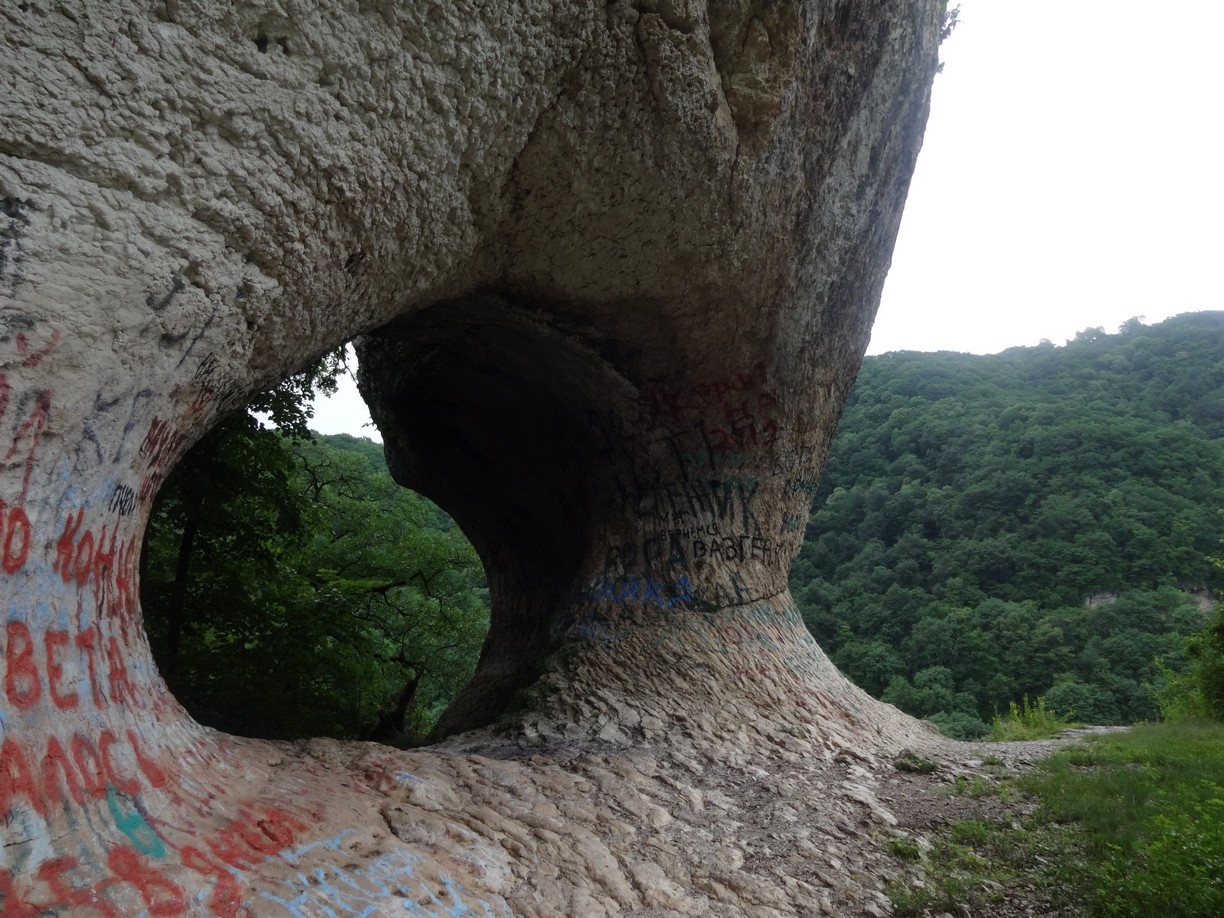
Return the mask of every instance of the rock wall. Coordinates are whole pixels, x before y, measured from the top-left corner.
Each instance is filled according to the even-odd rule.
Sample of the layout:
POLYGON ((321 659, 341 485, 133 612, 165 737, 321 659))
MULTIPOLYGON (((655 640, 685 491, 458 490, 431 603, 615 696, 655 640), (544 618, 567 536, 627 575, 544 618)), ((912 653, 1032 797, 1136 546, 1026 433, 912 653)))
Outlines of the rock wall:
POLYGON ((831 840, 824 820, 873 810, 868 784, 828 776, 924 734, 841 679, 803 629, 785 588, 810 496, 868 336, 926 115, 939 21, 936 1, 451 3, 23 0, 0 12, 0 584, 4 597, 0 719, 1 900, 5 914, 180 915, 809 913, 870 900, 840 863, 871 851, 831 840), (194 723, 168 693, 149 655, 139 608, 139 547, 150 506, 168 470, 219 414, 343 340, 361 334, 362 385, 383 427, 395 474, 451 509, 489 567, 495 617, 476 679, 442 723, 449 742, 417 753, 319 741, 290 746, 228 737, 194 723), (787 848, 722 844, 728 831, 768 838, 785 825, 787 848), (799 807, 776 795, 844 802, 799 807))

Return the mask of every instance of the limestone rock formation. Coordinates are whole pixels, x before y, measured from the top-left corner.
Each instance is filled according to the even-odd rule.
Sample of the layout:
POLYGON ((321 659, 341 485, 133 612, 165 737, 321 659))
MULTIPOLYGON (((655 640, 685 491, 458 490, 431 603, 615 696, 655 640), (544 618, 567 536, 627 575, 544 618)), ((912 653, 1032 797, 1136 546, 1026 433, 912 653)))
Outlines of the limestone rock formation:
POLYGON ((937 0, 644 0, 450 3, 174 0, 24 0, 0 6, 0 587, 5 598, 0 713, 0 898, 5 914, 193 915, 456 914, 844 914, 872 905, 864 827, 889 815, 872 797, 870 769, 878 753, 925 742, 923 730, 842 680, 806 633, 785 588, 812 491, 867 339, 926 116, 941 15, 937 0), (223 410, 351 336, 361 335, 362 387, 383 429, 394 473, 450 510, 483 554, 494 600, 493 623, 475 681, 443 719, 444 744, 414 753, 321 741, 290 745, 232 738, 195 724, 167 692, 149 655, 139 610, 139 547, 150 506, 167 471, 223 410))

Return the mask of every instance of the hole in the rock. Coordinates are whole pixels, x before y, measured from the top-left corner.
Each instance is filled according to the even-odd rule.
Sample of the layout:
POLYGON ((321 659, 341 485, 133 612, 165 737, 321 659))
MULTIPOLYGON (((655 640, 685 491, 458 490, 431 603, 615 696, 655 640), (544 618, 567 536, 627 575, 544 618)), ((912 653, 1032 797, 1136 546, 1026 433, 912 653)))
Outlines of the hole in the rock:
POLYGON ((424 739, 448 703, 469 681, 488 627, 488 596, 480 561, 458 526, 431 502, 391 481, 380 444, 354 434, 308 435, 311 396, 345 370, 338 352, 314 367, 290 378, 220 422, 181 460, 161 489, 146 534, 140 579, 146 627, 158 666, 176 697, 199 722, 239 735, 286 739, 320 735, 410 744, 424 739), (266 413, 275 425, 261 422, 253 412, 266 413))
POLYGON ((493 292, 474 294, 424 310, 362 338, 362 366, 374 409, 388 434, 387 453, 396 480, 430 495, 462 524, 486 562, 493 612, 490 632, 473 679, 439 721, 437 737, 486 726, 534 699, 530 689, 545 672, 592 550, 595 529, 618 514, 624 483, 616 477, 631 401, 626 387, 595 352, 533 316, 538 305, 493 292))

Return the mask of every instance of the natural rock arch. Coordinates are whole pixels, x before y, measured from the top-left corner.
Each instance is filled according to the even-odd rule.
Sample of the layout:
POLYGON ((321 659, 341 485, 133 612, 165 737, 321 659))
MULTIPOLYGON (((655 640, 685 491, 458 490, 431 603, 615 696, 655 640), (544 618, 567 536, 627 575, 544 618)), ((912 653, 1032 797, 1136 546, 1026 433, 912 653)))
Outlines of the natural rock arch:
POLYGON ((844 682, 803 629, 785 587, 813 487, 868 336, 925 119, 940 22, 938 2, 715 2, 315 4, 31 0, 0 9, 7 50, 0 66, 0 476, 0 580, 6 597, 0 795, 5 824, 0 900, 17 915, 62 908, 102 914, 310 914, 379 908, 388 913, 593 913, 650 909, 731 914, 748 906, 807 913, 839 889, 790 879, 776 890, 710 840, 739 807, 704 771, 709 763, 753 773, 784 761, 814 789, 803 763, 918 741, 912 724, 844 682), (157 677, 139 619, 138 551, 150 504, 167 471, 222 410, 358 332, 364 390, 384 430, 394 472, 453 511, 486 559, 495 618, 475 681, 444 719, 443 733, 499 724, 426 753, 318 741, 293 747, 224 736, 192 723, 157 677), (708 796, 722 815, 698 814, 708 796))

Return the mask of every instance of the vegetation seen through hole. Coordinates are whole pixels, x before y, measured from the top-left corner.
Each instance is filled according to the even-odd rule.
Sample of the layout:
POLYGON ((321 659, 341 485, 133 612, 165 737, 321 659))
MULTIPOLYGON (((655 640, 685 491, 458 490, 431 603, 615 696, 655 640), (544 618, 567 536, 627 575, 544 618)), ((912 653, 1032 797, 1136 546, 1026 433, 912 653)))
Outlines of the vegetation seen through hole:
POLYGON ((198 721, 234 734, 283 739, 317 736, 372 739, 406 745, 423 741, 447 704, 470 678, 488 626, 488 599, 479 558, 458 527, 434 504, 391 480, 379 444, 349 435, 315 436, 308 429, 314 392, 334 390, 336 375, 346 369, 338 351, 221 420, 179 463, 159 493, 145 538, 141 576, 145 622, 156 661, 171 690, 198 721))

